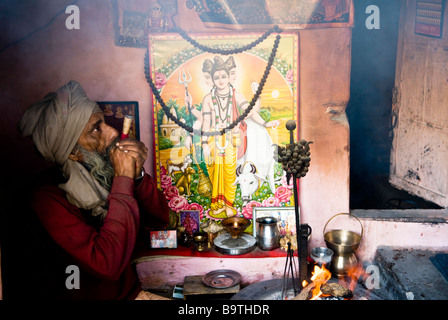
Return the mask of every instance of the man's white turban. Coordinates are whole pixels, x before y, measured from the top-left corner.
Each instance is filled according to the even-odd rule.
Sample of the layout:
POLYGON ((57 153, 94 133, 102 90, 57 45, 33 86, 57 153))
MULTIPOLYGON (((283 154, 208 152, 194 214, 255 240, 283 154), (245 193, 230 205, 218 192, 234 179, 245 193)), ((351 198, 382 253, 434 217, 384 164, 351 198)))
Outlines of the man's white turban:
POLYGON ((92 114, 96 112, 103 112, 96 103, 88 98, 83 88, 76 81, 71 81, 54 92, 48 94, 40 101, 32 105, 24 114, 18 125, 19 130, 23 136, 31 136, 38 150, 46 160, 56 163, 61 166, 64 174, 69 181, 58 186, 67 193, 67 197, 71 203, 81 208, 94 210, 98 213, 105 214, 101 208, 105 203, 108 193, 89 173, 80 163, 67 159, 77 143, 92 114))
POLYGON ((96 103, 87 97, 82 87, 76 81, 72 81, 57 90, 57 92, 50 93, 44 97, 44 99, 32 105, 25 113, 19 123, 19 129, 23 136, 31 136, 38 150, 46 160, 62 165, 68 158, 76 144, 89 119, 93 112, 102 112, 96 103))

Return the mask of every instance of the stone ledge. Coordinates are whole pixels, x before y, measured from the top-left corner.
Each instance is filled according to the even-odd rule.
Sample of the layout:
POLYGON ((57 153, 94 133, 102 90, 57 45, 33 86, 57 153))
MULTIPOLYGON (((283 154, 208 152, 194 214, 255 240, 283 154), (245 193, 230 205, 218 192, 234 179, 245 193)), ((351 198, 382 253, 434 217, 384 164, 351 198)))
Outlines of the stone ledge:
POLYGON ((411 223, 439 224, 443 224, 448 223, 448 209, 410 209, 402 210, 398 209, 384 210, 379 210, 373 209, 369 210, 361 209, 351 210, 351 213, 361 219, 367 220, 380 221, 406 222, 411 223))
POLYGON ((447 252, 448 248, 440 249, 444 251, 420 249, 380 246, 377 250, 373 263, 379 267, 380 273, 381 289, 385 288, 392 300, 448 300, 448 282, 432 263, 429 258, 434 256, 437 253, 447 252))

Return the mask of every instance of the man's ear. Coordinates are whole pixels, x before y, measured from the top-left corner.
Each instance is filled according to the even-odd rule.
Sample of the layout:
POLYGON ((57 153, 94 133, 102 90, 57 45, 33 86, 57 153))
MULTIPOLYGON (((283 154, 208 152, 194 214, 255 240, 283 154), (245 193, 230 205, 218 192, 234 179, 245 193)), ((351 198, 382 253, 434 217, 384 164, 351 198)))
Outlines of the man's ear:
POLYGON ((75 147, 72 151, 68 158, 73 161, 77 162, 81 162, 82 158, 82 155, 78 147, 76 145, 75 147))
POLYGON ((78 155, 70 154, 68 158, 71 160, 76 161, 74 162, 79 162, 79 158, 80 158, 78 155))

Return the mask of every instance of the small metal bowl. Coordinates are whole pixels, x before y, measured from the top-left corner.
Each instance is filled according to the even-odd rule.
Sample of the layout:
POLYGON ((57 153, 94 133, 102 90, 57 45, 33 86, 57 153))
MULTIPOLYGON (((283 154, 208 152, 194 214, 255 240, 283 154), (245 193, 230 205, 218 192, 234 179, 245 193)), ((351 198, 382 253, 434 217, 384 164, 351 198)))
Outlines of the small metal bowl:
POLYGON ((316 247, 310 250, 310 255, 313 260, 318 264, 320 264, 325 263, 327 266, 330 265, 332 258, 334 254, 333 250, 330 249, 325 247, 316 247))
POLYGON ((198 251, 202 251, 205 249, 205 245, 208 240, 208 236, 207 233, 197 232, 198 233, 194 233, 193 238, 194 243, 197 244, 197 249, 198 251))

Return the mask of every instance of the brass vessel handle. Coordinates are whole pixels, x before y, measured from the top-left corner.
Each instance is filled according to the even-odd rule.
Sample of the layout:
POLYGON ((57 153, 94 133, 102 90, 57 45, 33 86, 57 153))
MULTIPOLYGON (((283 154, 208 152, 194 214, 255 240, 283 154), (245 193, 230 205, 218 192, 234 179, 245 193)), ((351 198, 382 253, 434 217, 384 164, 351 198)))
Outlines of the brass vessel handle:
POLYGON ((329 219, 325 225, 323 232, 324 237, 325 235, 327 226, 330 221, 334 218, 340 215, 348 215, 355 218, 360 223, 361 229, 361 239, 363 236, 363 226, 359 218, 354 215, 350 213, 338 213, 329 219))

